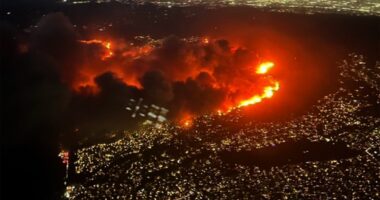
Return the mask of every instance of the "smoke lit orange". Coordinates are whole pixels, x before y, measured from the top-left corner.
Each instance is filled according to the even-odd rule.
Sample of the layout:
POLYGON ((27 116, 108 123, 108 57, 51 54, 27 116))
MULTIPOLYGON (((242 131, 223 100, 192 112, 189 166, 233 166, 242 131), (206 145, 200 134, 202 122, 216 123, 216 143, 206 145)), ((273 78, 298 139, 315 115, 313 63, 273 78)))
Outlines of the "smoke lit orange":
MULTIPOLYGON (((174 101, 179 101, 182 111, 175 116, 175 120, 183 127, 191 127, 193 116, 218 110, 219 115, 229 112, 234 109, 256 104, 272 97, 280 87, 280 83, 269 74, 270 70, 275 67, 275 63, 271 61, 262 62, 253 69, 248 66, 255 62, 255 58, 251 52, 237 44, 229 44, 228 42, 205 37, 194 41, 194 38, 186 39, 180 39, 171 37, 161 40, 153 40, 148 38, 146 43, 120 42, 112 43, 108 40, 95 39, 78 41, 81 43, 91 45, 98 45, 101 49, 95 59, 91 59, 78 71, 73 83, 74 89, 81 91, 97 91, 97 84, 94 80, 98 76, 107 72, 112 72, 119 81, 144 92, 159 91, 163 98, 154 96, 154 101, 157 99, 169 105, 174 101), (147 73, 154 73, 153 79, 147 82, 141 83, 147 73), (196 96, 206 97, 198 102, 196 96), (148 86, 149 91, 143 91, 148 86), (101 60, 108 62, 95 62, 101 60), (186 112, 187 116, 182 113, 186 112)), ((121 41, 113 39, 111 41, 121 41)))
MULTIPOLYGON (((264 87, 262 93, 260 94, 255 95, 247 99, 242 100, 235 106, 229 108, 227 112, 229 112, 236 108, 239 108, 248 106, 253 105, 259 103, 263 101, 263 99, 268 99, 273 97, 274 93, 280 89, 280 85, 279 81, 275 80, 274 79, 273 81, 271 77, 267 77, 270 78, 270 82, 271 84, 264 87)), ((264 62, 259 65, 256 70, 256 74, 259 74, 264 75, 268 73, 270 69, 274 67, 276 65, 272 62, 264 62)), ((184 128, 188 128, 192 126, 192 121, 190 115, 186 115, 180 122, 181 127, 184 128)), ((216 110, 218 115, 222 115, 224 113, 220 110, 216 110)))
POLYGON ((192 127, 193 123, 193 116, 189 113, 183 113, 181 116, 182 120, 181 118, 178 122, 178 125, 181 125, 179 126, 185 129, 192 127))

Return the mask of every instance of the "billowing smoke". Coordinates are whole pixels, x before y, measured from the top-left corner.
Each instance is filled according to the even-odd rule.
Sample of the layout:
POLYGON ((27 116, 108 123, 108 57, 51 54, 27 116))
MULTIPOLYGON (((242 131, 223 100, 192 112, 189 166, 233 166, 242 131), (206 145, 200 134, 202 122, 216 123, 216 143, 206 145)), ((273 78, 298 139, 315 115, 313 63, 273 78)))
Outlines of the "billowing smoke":
POLYGON ((99 49, 95 53, 87 54, 86 63, 78 68, 77 77, 73 77, 73 87, 80 91, 92 90, 94 96, 100 88, 98 84, 94 82, 95 78, 103 73, 111 72, 126 85, 137 87, 145 101, 166 107, 170 107, 170 116, 174 119, 178 119, 183 112, 192 115, 214 112, 219 109, 225 110, 242 100, 251 97, 254 93, 259 93, 261 89, 271 81, 267 77, 263 78, 254 72, 259 62, 258 58, 251 52, 241 47, 233 46, 226 40, 203 38, 180 38, 172 36, 163 39, 150 41, 135 46, 123 44, 104 39, 81 40, 84 50, 93 52, 94 45, 99 49))
POLYGON ((123 107, 130 98, 143 98, 146 103, 150 103, 169 108, 169 117, 175 121, 179 121, 184 115, 191 116, 214 112, 218 110, 226 110, 236 105, 241 101, 261 92, 264 86, 271 84, 271 78, 267 76, 263 77, 255 73, 256 68, 260 60, 255 53, 235 44, 231 44, 228 40, 203 37, 197 38, 181 38, 174 36, 170 36, 160 39, 154 39, 147 37, 138 37, 130 41, 114 38, 81 38, 74 30, 67 18, 58 13, 48 15, 42 18, 33 34, 33 40, 35 48, 49 56, 56 64, 61 76, 61 80, 71 87, 74 96, 71 104, 75 105, 73 112, 83 114, 93 109, 98 110, 96 115, 117 121, 115 117, 123 116, 123 107), (95 103, 93 108, 83 109, 95 103))
POLYGON ((94 133, 105 130, 123 129, 134 124, 134 120, 130 119, 131 113, 126 112, 125 107, 130 99, 143 99, 145 104, 154 104, 170 109, 167 117, 171 120, 178 122, 186 118, 220 110, 225 111, 238 104, 241 100, 250 98, 254 95, 262 93, 265 85, 271 84, 272 78, 255 73, 258 64, 262 61, 255 53, 243 47, 223 39, 204 37, 195 37, 181 38, 174 36, 158 39, 153 39, 147 36, 141 36, 128 40, 121 38, 109 38, 93 36, 82 37, 75 29, 68 19, 62 13, 55 13, 43 16, 34 29, 21 40, 17 41, 16 53, 20 55, 33 55, 49 63, 48 67, 38 66, 41 73, 60 84, 64 90, 52 89, 58 93, 62 91, 65 95, 65 106, 63 114, 64 133, 78 128, 94 133))
POLYGON ((83 62, 83 51, 77 41, 79 39, 79 35, 75 32, 73 27, 69 20, 61 13, 55 13, 42 17, 41 19, 37 24, 31 35, 31 39, 30 43, 31 47, 35 51, 44 55, 48 59, 52 61, 57 68, 61 76, 62 81, 67 83, 72 82, 74 77, 76 76, 76 72, 79 66, 81 66, 83 62))

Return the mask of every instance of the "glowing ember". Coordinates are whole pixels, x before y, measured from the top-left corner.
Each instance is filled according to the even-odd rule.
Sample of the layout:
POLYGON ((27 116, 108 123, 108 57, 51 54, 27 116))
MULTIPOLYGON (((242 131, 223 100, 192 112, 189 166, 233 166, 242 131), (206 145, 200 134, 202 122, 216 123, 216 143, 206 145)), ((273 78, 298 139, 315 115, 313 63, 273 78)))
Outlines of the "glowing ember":
POLYGON ((272 62, 265 62, 261 64, 260 64, 256 71, 257 74, 266 74, 270 69, 274 67, 274 63, 272 62))
POLYGON ((186 118, 188 119, 181 120, 179 124, 182 128, 186 129, 192 127, 193 123, 193 122, 192 118, 186 118))
POLYGON ((188 120, 184 122, 184 126, 187 127, 191 126, 191 122, 192 121, 188 120))
POLYGON ((209 42, 209 38, 205 37, 207 38, 203 38, 203 42, 202 40, 203 44, 209 44, 210 40, 209 42))
POLYGON ((177 123, 181 128, 186 129, 191 128, 193 125, 194 115, 190 113, 182 113, 181 115, 181 119, 178 120, 177 123))

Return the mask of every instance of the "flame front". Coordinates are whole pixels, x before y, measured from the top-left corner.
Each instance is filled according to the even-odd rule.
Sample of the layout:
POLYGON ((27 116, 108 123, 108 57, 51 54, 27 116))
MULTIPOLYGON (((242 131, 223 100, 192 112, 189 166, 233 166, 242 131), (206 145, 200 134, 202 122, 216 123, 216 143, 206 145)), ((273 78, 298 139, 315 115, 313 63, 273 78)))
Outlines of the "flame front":
POLYGON ((266 74, 270 69, 274 67, 274 63, 272 62, 265 62, 261 64, 260 64, 256 71, 257 74, 266 74))
POLYGON ((106 52, 101 57, 102 60, 105 60, 113 56, 113 53, 111 49, 111 42, 107 41, 97 40, 99 39, 95 39, 91 40, 80 40, 79 42, 86 44, 98 44, 103 46, 106 50, 106 52))
MULTIPOLYGON (((263 101, 263 99, 268 99, 273 97, 274 93, 280 89, 280 85, 279 81, 275 80, 272 80, 271 76, 266 78, 270 78, 270 81, 271 85, 267 86, 264 87, 262 93, 260 94, 255 95, 250 98, 243 100, 240 101, 237 106, 235 106, 229 107, 228 111, 224 112, 222 110, 218 109, 216 113, 219 115, 224 115, 222 114, 227 113, 235 109, 252 105, 259 103, 263 101)), ((273 62, 264 62, 258 66, 256 70, 256 74, 264 75, 268 73, 269 70, 275 66, 273 62)), ((191 115, 187 114, 183 116, 181 120, 180 119, 179 125, 183 128, 190 128, 193 124, 193 120, 191 115)))
POLYGON ((238 107, 242 107, 252 105, 261 102, 263 99, 270 98, 275 94, 273 93, 279 90, 279 82, 275 80, 274 85, 270 86, 266 86, 264 89, 263 93, 260 95, 256 95, 246 100, 241 101, 238 106, 238 107))
MULTIPOLYGON (((279 90, 280 86, 280 83, 277 81, 272 81, 272 85, 264 87, 262 94, 258 95, 254 95, 254 96, 248 99, 240 101, 239 105, 237 106, 238 108, 255 104, 261 102, 263 99, 270 98, 274 95, 275 92, 279 90)), ((256 74, 266 74, 270 69, 274 67, 274 63, 272 62, 265 62, 261 64, 257 67, 256 74)))
MULTIPOLYGON (((240 108, 253 105, 259 103, 263 101, 263 99, 268 99, 273 97, 275 92, 279 90, 280 89, 280 85, 279 81, 273 79, 272 76, 267 76, 264 78, 269 80, 270 84, 263 87, 263 90, 261 94, 257 94, 247 99, 241 100, 237 105, 228 107, 228 110, 224 111, 223 112, 220 108, 215 112, 219 115, 222 115, 228 113, 237 108, 240 108)), ((269 71, 269 70, 275 66, 276 65, 272 62, 264 62, 259 65, 256 69, 256 74, 261 75, 266 75, 269 71)), ((185 115, 179 123, 182 128, 188 128, 192 126, 193 124, 192 118, 188 115, 185 115)))

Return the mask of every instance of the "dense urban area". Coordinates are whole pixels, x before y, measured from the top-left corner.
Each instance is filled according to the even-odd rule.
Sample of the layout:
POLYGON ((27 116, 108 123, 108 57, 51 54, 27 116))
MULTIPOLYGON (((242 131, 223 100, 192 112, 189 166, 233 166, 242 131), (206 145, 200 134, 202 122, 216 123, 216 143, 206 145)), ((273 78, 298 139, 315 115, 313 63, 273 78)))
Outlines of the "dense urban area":
POLYGON ((178 6, 176 7, 197 6, 209 6, 210 8, 228 6, 250 6, 258 8, 264 8, 267 10, 272 10, 278 12, 299 12, 311 14, 316 13, 331 13, 335 12, 365 15, 380 15, 380 3, 375 0, 368 0, 360 1, 352 0, 348 1, 332 0, 315 0, 311 1, 305 0, 276 0, 272 1, 262 0, 177 0, 173 1, 163 0, 92 0, 62 0, 63 3, 71 3, 75 4, 90 3, 103 3, 116 2, 132 4, 133 3, 141 5, 149 3, 162 6, 169 7, 178 6))

